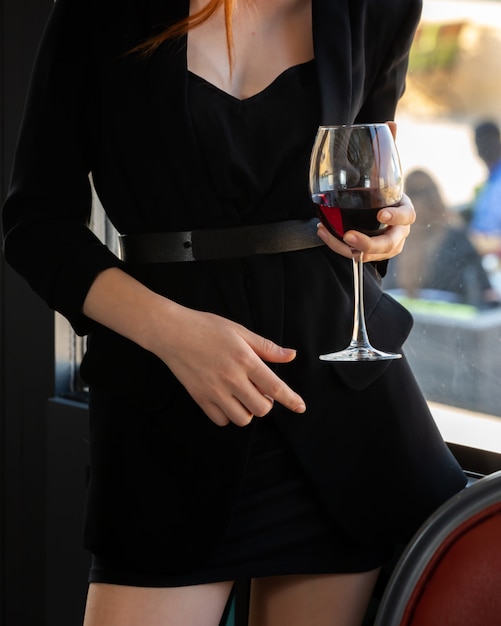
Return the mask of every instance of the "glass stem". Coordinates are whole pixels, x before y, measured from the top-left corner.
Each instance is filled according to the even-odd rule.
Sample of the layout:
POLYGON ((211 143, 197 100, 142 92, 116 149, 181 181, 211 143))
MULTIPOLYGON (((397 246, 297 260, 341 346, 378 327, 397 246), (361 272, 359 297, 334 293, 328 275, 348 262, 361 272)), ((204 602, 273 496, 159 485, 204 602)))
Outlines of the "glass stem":
POLYGON ((352 337, 350 345, 359 347, 370 346, 366 327, 364 309, 364 283, 363 279, 364 275, 363 252, 355 251, 352 257, 353 265, 354 287, 354 317, 352 337))

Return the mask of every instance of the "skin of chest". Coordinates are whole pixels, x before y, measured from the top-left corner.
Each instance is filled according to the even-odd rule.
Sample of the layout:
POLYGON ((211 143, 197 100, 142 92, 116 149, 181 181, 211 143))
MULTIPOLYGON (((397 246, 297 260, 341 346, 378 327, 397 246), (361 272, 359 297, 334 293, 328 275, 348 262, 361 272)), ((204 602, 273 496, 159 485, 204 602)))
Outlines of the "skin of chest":
MULTIPOLYGON (((223 8, 201 26, 194 29, 188 34, 187 56, 189 69, 221 89, 240 99, 249 97, 261 91, 287 68, 312 59, 314 55, 313 46, 311 0, 282 0, 272 3, 256 0, 257 1, 238 3, 234 10, 232 23, 233 41, 231 52, 231 66, 228 50, 223 8)), ((193 0, 190 6, 190 13, 196 12, 201 6, 200 2, 193 0)))

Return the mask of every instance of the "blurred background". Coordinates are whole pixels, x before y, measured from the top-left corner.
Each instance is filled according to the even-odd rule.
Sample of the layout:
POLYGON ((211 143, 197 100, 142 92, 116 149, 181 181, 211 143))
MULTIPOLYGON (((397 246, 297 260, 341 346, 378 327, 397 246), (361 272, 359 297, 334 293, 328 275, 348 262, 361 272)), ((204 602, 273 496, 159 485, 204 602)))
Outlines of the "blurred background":
MULTIPOLYGON (((477 445, 475 432, 485 432, 483 446, 501 453, 501 432, 499 428, 501 412, 501 313, 499 306, 501 278, 499 233, 494 230, 486 235, 495 244, 487 251, 477 244, 472 221, 478 197, 496 166, 488 166, 478 151, 475 128, 485 122, 499 126, 501 120, 501 1, 425 0, 421 22, 413 43, 406 91, 397 113, 398 130, 397 141, 409 192, 416 206, 417 221, 401 259, 393 262, 384 285, 414 313, 415 325, 405 349, 445 436, 463 446, 477 445), (486 294, 482 268, 493 290, 486 294), (417 183, 416 171, 421 175, 421 189, 417 183), (427 187, 434 186, 433 199, 427 187)), ((489 202, 493 212, 501 215, 501 185, 496 201, 489 202)))

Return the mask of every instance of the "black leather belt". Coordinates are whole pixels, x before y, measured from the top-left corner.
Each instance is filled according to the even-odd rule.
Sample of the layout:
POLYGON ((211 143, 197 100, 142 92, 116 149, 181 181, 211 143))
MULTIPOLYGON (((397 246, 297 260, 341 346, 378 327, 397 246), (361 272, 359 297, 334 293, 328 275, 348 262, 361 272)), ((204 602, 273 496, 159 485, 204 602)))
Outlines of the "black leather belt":
POLYGON ((324 245, 317 234, 317 217, 306 220, 292 220, 267 224, 254 225, 231 228, 143 234, 124 234, 119 237, 121 257, 127 263, 162 263, 225 259, 243 257, 259 254, 270 254, 300 250, 324 245))

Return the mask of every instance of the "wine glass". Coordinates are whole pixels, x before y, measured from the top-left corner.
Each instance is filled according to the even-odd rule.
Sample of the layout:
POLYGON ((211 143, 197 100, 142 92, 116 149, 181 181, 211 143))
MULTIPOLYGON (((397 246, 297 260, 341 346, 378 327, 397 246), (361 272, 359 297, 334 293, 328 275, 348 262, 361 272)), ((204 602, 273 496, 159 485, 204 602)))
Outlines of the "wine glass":
MULTIPOLYGON (((310 189, 313 201, 318 207, 321 221, 331 233, 341 240, 347 231, 353 229, 370 236, 380 235, 387 226, 377 221, 377 213, 381 208, 398 204, 402 196, 403 184, 399 157, 390 127, 386 124, 357 124, 338 126, 321 126, 318 130, 312 152, 310 168, 310 189)), ((320 360, 353 362, 398 359, 402 355, 378 350, 370 344, 367 333, 364 313, 363 290, 363 252, 352 249, 355 294, 353 331, 350 344, 346 349, 320 356, 320 360)))

